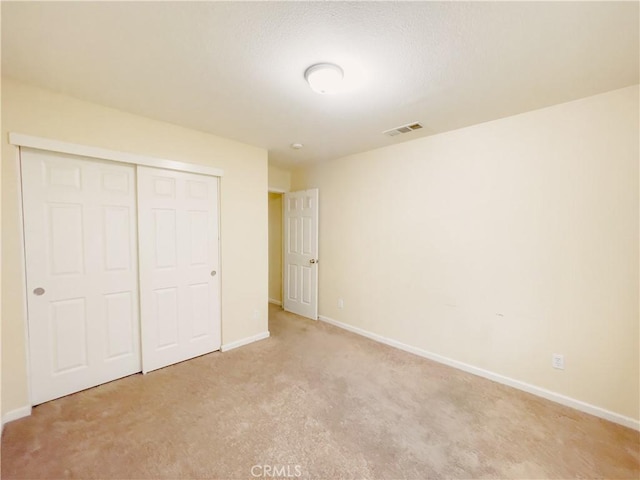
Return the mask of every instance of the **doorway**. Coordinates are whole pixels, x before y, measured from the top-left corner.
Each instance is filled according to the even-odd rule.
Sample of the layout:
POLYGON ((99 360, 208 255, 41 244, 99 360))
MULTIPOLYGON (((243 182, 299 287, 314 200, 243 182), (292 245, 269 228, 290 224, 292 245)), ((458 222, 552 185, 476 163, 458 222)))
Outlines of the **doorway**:
POLYGON ((318 319, 318 229, 319 195, 318 188, 286 193, 270 190, 268 194, 269 240, 269 302, 281 306, 287 311, 315 320, 318 319))
POLYGON ((268 249, 269 255, 269 302, 282 307, 283 278, 282 271, 283 259, 282 261, 283 243, 283 209, 282 205, 283 193, 270 191, 268 194, 268 212, 269 234, 269 245, 268 249))

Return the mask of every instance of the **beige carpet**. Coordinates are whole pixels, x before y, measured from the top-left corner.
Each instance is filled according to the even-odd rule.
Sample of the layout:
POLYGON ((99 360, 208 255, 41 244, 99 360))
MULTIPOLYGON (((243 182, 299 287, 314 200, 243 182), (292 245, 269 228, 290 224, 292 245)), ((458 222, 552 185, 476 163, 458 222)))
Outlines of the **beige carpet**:
POLYGON ((211 354, 143 376, 136 375, 35 407, 32 416, 6 425, 2 440, 2 478, 92 478, 115 479, 144 478, 267 478, 271 476, 333 479, 524 478, 638 478, 640 474, 639 433, 512 389, 379 344, 319 322, 312 322, 271 307, 271 338, 237 350, 211 354))

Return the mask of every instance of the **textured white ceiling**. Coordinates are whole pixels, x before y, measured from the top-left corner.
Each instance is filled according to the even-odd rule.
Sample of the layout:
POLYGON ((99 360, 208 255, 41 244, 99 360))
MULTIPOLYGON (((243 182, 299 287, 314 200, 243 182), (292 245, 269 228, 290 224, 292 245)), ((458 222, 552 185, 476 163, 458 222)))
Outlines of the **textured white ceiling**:
POLYGON ((268 149, 271 163, 288 167, 320 161, 494 119, 638 83, 639 59, 639 3, 602 2, 525 3, 487 2, 111 2, 2 2, 2 74, 87 100, 223 136, 268 149), (349 84, 348 90, 330 97, 312 93, 303 77, 304 69, 317 62, 333 62, 342 66, 349 84), (390 139, 380 132, 414 121, 422 122, 425 129, 390 139), (301 151, 288 148, 293 141, 306 145, 301 151))

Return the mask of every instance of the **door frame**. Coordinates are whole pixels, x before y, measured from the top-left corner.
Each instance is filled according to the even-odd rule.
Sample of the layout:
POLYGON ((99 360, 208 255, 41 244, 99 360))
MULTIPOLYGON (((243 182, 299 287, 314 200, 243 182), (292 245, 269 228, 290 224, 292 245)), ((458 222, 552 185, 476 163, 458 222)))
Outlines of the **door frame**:
POLYGON ((15 146, 68 154, 117 162, 186 172, 203 174, 218 177, 223 177, 224 171, 221 169, 204 165, 195 164, 118 151, 49 139, 11 132, 9 136, 9 143, 15 146))
MULTIPOLYGON (((221 213, 220 209, 221 203, 222 178, 225 170, 219 168, 196 164, 177 161, 78 144, 13 132, 9 132, 9 144, 17 147, 15 160, 18 164, 17 172, 18 178, 18 192, 19 221, 22 227, 19 232, 20 240, 19 247, 22 260, 20 264, 19 279, 23 287, 23 323, 24 321, 27 388, 29 411, 24 413, 30 416, 33 405, 32 378, 30 356, 28 309, 28 293, 26 281, 26 251, 24 229, 23 199, 21 165, 22 160, 21 153, 21 148, 28 148, 72 155, 127 164, 137 166, 144 166, 200 174, 209 176, 218 177, 218 233, 220 240, 218 246, 218 256, 222 271, 222 246, 221 213)), ((221 338, 223 333, 222 320, 222 302, 220 300, 221 338)), ((222 300, 222 277, 219 284, 219 295, 222 300)))

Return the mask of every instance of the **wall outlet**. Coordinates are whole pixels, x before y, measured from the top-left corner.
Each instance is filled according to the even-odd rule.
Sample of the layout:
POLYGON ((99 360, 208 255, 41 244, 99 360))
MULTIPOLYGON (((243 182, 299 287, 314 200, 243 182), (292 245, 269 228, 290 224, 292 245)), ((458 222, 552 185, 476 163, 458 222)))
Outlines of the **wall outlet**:
POLYGON ((552 364, 553 368, 558 369, 564 370, 565 366, 564 361, 564 355, 560 354, 553 354, 552 357, 552 364))
POLYGON ((339 309, 343 309, 344 307, 344 301, 341 297, 339 300, 338 298, 337 305, 339 309))
POLYGON ((253 312, 252 319, 255 320, 259 320, 260 316, 260 313, 258 309, 255 309, 253 312))

